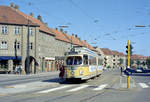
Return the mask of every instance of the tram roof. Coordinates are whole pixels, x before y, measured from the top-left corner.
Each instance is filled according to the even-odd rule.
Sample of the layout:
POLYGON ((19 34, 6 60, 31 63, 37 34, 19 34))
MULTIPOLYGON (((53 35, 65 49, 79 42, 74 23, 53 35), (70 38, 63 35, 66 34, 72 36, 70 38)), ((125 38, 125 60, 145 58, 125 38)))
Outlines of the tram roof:
POLYGON ((84 54, 85 54, 97 56, 99 55, 95 52, 89 49, 84 47, 74 46, 72 50, 73 51, 67 52, 67 55, 74 55, 81 54, 79 55, 84 54))

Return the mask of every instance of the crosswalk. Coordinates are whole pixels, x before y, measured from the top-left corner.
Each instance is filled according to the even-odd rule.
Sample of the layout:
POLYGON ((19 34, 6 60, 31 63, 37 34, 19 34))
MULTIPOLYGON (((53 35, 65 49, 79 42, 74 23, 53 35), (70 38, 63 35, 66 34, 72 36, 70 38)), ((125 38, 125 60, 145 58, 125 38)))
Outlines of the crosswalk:
POLYGON ((149 85, 145 83, 137 83, 143 88, 149 88, 149 85))
MULTIPOLYGON (((42 93, 40 94, 45 93, 50 93, 56 91, 63 90, 63 92, 75 92, 80 91, 86 89, 93 91, 100 91, 106 89, 107 87, 111 87, 107 84, 103 84, 95 86, 91 85, 83 84, 79 85, 64 85, 52 88, 43 90, 35 93, 42 93)), ((144 89, 150 88, 150 82, 148 83, 136 83, 136 87, 139 86, 144 89)))
MULTIPOLYGON (((115 89, 126 88, 127 83, 122 83, 122 85, 121 85, 117 83, 113 85, 107 84, 109 83, 105 83, 93 84, 86 83, 82 84, 53 84, 55 85, 51 84, 47 86, 49 87, 34 87, 34 85, 29 87, 28 88, 28 84, 25 88, 25 86, 21 86, 17 85, 14 87, 8 87, 4 88, 0 87, 0 94, 10 94, 17 93, 30 92, 36 94, 43 94, 56 92, 57 93, 66 93, 81 92, 81 91, 84 92, 99 92, 103 91, 107 89, 113 89, 111 88, 115 89)), ((133 88, 135 88, 139 87, 143 89, 150 89, 150 82, 137 82, 135 83, 133 88)), ((131 84, 132 87, 132 85, 134 84, 131 84)))
POLYGON ((42 93, 40 94, 44 93, 48 93, 61 90, 65 89, 66 90, 62 92, 76 92, 84 89, 87 88, 91 90, 96 91, 104 90, 108 85, 109 84, 104 84, 97 86, 93 86, 96 88, 91 88, 92 85, 88 85, 85 84, 81 85, 63 85, 58 87, 45 90, 43 90, 35 93, 42 93))

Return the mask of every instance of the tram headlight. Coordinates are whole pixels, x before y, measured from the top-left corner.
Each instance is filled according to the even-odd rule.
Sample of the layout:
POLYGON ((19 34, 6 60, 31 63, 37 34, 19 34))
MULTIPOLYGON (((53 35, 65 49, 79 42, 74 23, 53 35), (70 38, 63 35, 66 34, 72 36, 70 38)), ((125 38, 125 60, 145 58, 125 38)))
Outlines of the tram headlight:
POLYGON ((81 69, 80 71, 80 75, 83 75, 83 71, 81 69))
POLYGON ((72 76, 74 73, 73 69, 71 72, 72 76))

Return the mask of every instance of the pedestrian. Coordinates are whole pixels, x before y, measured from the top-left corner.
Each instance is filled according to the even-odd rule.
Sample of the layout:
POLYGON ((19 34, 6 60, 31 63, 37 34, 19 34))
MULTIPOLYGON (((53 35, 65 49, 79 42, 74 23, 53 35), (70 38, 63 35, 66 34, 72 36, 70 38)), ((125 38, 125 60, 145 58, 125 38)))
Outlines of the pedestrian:
POLYGON ((120 68, 121 72, 121 76, 122 76, 123 68, 122 67, 120 68))
POLYGON ((15 70, 15 74, 19 74, 19 67, 20 66, 16 65, 15 70))
POLYGON ((59 69, 60 70, 59 77, 62 78, 64 77, 65 70, 63 65, 61 65, 59 69))

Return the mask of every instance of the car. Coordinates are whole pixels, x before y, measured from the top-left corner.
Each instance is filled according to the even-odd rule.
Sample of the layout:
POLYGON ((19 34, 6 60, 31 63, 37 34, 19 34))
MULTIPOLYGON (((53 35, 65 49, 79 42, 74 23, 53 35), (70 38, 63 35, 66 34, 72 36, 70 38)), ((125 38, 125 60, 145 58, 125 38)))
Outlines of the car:
POLYGON ((143 72, 143 68, 138 68, 134 70, 136 71, 134 72, 138 73, 142 73, 143 72))

